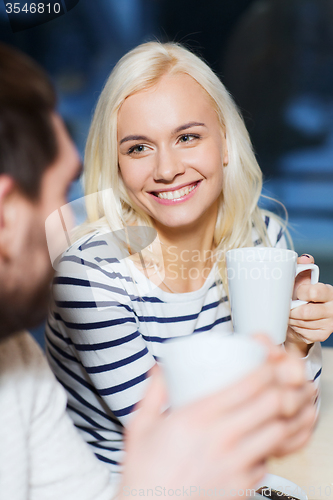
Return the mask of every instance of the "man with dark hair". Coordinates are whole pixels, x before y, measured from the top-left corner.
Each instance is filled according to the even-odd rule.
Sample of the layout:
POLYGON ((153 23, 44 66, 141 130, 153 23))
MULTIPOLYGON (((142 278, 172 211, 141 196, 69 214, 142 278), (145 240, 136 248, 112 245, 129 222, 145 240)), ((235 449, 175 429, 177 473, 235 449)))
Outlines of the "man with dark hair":
MULTIPOLYGON (((80 172, 79 158, 60 118, 55 111, 56 100, 52 86, 42 71, 30 59, 7 47, 0 44, 0 360, 0 497, 8 500, 74 500, 109 499, 113 496, 112 479, 103 464, 97 460, 76 432, 66 413, 66 398, 63 390, 50 371, 42 354, 30 335, 21 330, 37 323, 44 317, 52 274, 45 234, 45 221, 50 214, 67 203, 66 194, 71 182, 80 172)), ((119 496, 138 495, 138 488, 161 488, 162 493, 174 488, 177 496, 188 496, 188 487, 195 485, 201 488, 223 488, 226 500, 232 498, 234 489, 251 488, 263 474, 265 461, 270 455, 279 455, 295 450, 308 439, 315 421, 314 394, 311 384, 306 382, 303 363, 272 347, 267 361, 247 378, 228 389, 207 398, 204 404, 198 402, 166 415, 162 413, 166 401, 164 385, 160 373, 153 374, 150 390, 132 420, 127 437, 127 451, 119 496)), ((190 495, 198 498, 198 490, 190 495)))
POLYGON ((70 184, 80 171, 79 157, 60 118, 55 114, 56 98, 53 88, 46 76, 31 60, 7 47, 0 45, 0 306, 0 399, 1 403, 0 424, 0 497, 6 499, 73 499, 110 498, 109 476, 81 442, 65 413, 66 397, 51 373, 42 355, 31 337, 26 333, 19 333, 10 338, 11 334, 36 324, 44 318, 48 303, 50 283, 53 275, 45 236, 45 219, 58 207, 67 203, 66 194, 70 184))
POLYGON ((67 176, 67 184, 77 174, 78 164, 77 154, 68 139, 64 145, 69 151, 59 151, 60 147, 53 128, 57 127, 57 134, 65 135, 59 120, 52 116, 56 106, 56 95, 50 82, 37 65, 27 58, 18 55, 16 50, 0 45, 0 175, 1 225, 0 252, 6 251, 9 237, 17 249, 17 259, 7 259, 0 263, 6 273, 6 286, 3 282, 0 292, 1 337, 9 333, 31 326, 44 318, 48 297, 46 291, 52 275, 45 243, 45 233, 36 223, 36 215, 42 224, 44 214, 39 213, 38 204, 44 205, 42 199, 42 182, 53 184, 47 195, 47 210, 57 207, 58 200, 66 204, 66 187, 63 182, 59 183, 49 167, 55 162, 60 154, 67 155, 62 173, 59 168, 59 177, 67 176), (36 268, 31 259, 38 260, 40 271, 36 276, 36 268), (24 242, 22 230, 29 236, 24 242), (9 214, 11 225, 6 224, 9 214), (36 214, 31 211, 32 207, 36 207, 36 214), (16 219, 12 210, 15 206, 16 219), (20 238, 23 245, 19 249, 20 238))

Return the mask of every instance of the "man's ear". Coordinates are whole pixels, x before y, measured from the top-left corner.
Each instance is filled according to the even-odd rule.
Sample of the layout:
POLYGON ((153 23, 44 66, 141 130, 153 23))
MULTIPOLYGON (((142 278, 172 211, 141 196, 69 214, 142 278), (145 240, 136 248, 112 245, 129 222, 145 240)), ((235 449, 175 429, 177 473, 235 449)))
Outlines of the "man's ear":
POLYGON ((8 254, 9 249, 8 244, 11 238, 13 230, 15 232, 15 223, 12 217, 8 215, 12 212, 12 197, 16 191, 16 186, 15 182, 12 177, 5 174, 1 174, 0 177, 0 259, 7 259, 9 255, 8 254))

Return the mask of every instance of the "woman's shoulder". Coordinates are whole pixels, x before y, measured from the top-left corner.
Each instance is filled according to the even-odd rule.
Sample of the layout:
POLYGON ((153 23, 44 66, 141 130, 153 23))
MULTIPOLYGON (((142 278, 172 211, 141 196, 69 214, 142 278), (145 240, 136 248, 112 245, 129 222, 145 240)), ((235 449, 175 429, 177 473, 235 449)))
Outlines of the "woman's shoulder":
POLYGON ((106 237, 107 233, 102 232, 99 230, 95 230, 84 235, 74 241, 67 249, 63 254, 63 256, 68 255, 90 255, 94 256, 100 252, 96 249, 107 246, 107 242, 106 237))
POLYGON ((88 259, 93 259, 97 262, 104 261, 102 262, 118 263, 124 259, 129 255, 128 247, 124 241, 117 236, 118 231, 113 232, 112 230, 106 231, 97 230, 83 236, 73 244, 63 253, 62 257, 77 256, 88 259))
POLYGON ((72 300, 74 296, 76 301, 85 300, 89 295, 97 303, 101 303, 108 298, 123 304, 136 299, 141 290, 137 291, 138 284, 128 257, 130 252, 119 238, 116 232, 96 231, 82 237, 73 244, 63 253, 56 266, 56 272, 53 282, 53 296, 56 301, 72 300))
MULTIPOLYGON (((268 240, 269 244, 273 247, 278 246, 287 246, 286 239, 286 225, 284 221, 280 218, 274 214, 266 211, 262 211, 261 215, 263 223, 263 227, 265 235, 268 240)), ((254 226, 252 236, 255 246, 263 244, 262 231, 258 230, 258 228, 254 226)))
POLYGON ((59 258, 55 266, 58 275, 66 275, 74 273, 80 273, 88 271, 94 271, 98 272, 106 267, 110 270, 119 268, 128 253, 124 248, 114 237, 112 231, 104 232, 97 230, 83 236, 72 244, 59 258))

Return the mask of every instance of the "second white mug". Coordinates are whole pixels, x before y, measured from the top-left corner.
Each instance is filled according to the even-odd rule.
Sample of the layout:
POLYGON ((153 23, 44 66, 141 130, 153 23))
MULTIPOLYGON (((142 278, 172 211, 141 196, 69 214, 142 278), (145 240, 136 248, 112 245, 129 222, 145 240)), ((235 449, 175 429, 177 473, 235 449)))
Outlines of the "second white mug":
POLYGON ((168 340, 164 346, 164 353, 162 365, 166 378, 170 403, 173 408, 179 407, 214 393, 236 382, 246 376, 264 362, 267 356, 267 351, 266 347, 252 338, 242 335, 234 335, 226 336, 217 332, 205 332, 197 334, 192 334, 178 339, 168 340))

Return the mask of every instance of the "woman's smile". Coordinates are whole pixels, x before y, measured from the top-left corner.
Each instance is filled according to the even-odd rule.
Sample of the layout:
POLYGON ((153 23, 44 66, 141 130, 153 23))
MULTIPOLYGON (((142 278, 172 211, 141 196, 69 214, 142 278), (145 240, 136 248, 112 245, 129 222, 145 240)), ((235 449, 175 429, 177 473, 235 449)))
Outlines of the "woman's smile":
POLYGON ((223 176, 223 164, 228 162, 226 140, 215 110, 209 97, 200 85, 190 76, 183 74, 164 75, 155 86, 129 96, 120 108, 118 116, 118 148, 120 173, 127 192, 132 201, 154 219, 155 225, 162 225, 168 227, 179 227, 201 222, 205 225, 205 218, 216 212, 217 202, 222 190, 223 176))
POLYGON ((156 191, 149 194, 153 195, 156 199, 157 198, 156 202, 166 205, 180 203, 186 201, 194 195, 201 181, 196 182, 174 188, 169 190, 164 190, 156 191))

